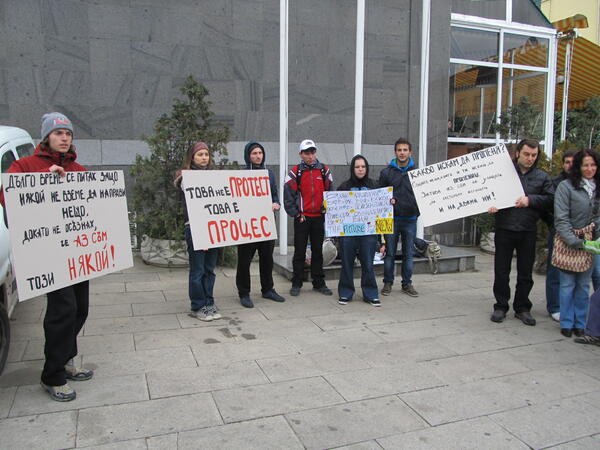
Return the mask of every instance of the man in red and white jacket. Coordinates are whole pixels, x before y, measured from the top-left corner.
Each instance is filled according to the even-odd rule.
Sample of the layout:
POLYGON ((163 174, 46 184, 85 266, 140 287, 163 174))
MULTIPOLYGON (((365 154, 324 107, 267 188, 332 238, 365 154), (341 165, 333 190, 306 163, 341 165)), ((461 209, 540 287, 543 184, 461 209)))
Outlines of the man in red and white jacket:
POLYGON ((306 139, 301 142, 299 148, 299 154, 302 161, 290 170, 285 180, 284 191, 284 207, 287 214, 294 219, 294 247, 292 287, 289 293, 293 296, 298 296, 303 282, 303 274, 307 243, 310 236, 312 254, 311 261, 311 274, 313 289, 325 295, 332 295, 332 291, 327 287, 324 280, 322 247, 325 233, 324 222, 323 193, 332 189, 333 179, 329 168, 318 161, 316 144, 312 140, 306 139))

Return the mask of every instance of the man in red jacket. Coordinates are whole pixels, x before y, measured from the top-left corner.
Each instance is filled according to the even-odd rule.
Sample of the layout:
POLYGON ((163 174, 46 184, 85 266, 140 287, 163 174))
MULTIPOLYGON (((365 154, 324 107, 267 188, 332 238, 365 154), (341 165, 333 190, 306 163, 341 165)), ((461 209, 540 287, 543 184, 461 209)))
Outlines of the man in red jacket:
MULTIPOLYGON (((74 400, 77 394, 67 383, 67 379, 78 381, 89 380, 93 375, 92 370, 76 367, 73 359, 77 354, 77 336, 84 324, 88 314, 89 300, 89 282, 86 281, 47 293, 47 307, 44 320, 45 346, 44 345, 45 362, 41 377, 41 385, 49 394, 53 400, 64 402, 74 400)), ((8 173, 43 172, 53 172, 64 178, 66 171, 86 171, 85 167, 77 163, 75 149, 73 145, 73 127, 71 121, 61 113, 53 112, 42 116, 41 139, 33 155, 14 161, 8 169, 8 173)), ((3 191, 0 200, 4 206, 3 191)))
POLYGON ((294 219, 294 247, 292 287, 289 293, 293 296, 298 296, 303 282, 303 275, 307 244, 310 236, 311 248, 311 273, 313 289, 325 295, 332 295, 332 291, 327 287, 324 280, 322 247, 324 238, 324 219, 323 196, 324 191, 331 191, 333 179, 329 168, 318 161, 316 144, 312 140, 306 139, 299 146, 299 154, 302 161, 290 170, 285 180, 284 191, 284 206, 287 214, 294 219))

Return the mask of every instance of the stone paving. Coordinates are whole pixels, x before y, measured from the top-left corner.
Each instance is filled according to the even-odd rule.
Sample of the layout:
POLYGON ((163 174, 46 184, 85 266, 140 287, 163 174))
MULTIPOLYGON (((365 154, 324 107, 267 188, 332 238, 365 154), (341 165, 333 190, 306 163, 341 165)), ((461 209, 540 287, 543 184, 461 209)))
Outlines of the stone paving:
MULTIPOLYGON (((511 315, 503 324, 490 323, 492 270, 492 257, 480 253, 477 258, 478 272, 415 276, 414 283, 421 296, 413 299, 395 289, 377 309, 357 299, 346 306, 337 305, 337 299, 312 292, 306 283, 299 298, 289 297, 289 282, 277 275, 276 288, 288 298, 283 305, 254 296, 255 309, 245 309, 237 302, 234 269, 219 269, 215 298, 224 318, 207 324, 188 317, 187 271, 152 268, 137 261, 135 268, 92 281, 90 316, 78 342, 83 365, 96 370, 92 381, 71 384, 79 394, 73 403, 52 402, 38 384, 43 354, 42 320, 46 300, 39 298, 19 304, 13 316, 12 344, 8 364, 0 380, 0 448, 31 448, 173 449, 177 448, 278 449, 284 448, 423 449, 525 449, 529 448, 600 449, 600 348, 576 344, 559 334, 559 326, 544 313, 544 278, 536 275, 532 297, 537 327, 526 327, 511 315)), ((258 291, 257 267, 253 267, 253 287, 258 291)))

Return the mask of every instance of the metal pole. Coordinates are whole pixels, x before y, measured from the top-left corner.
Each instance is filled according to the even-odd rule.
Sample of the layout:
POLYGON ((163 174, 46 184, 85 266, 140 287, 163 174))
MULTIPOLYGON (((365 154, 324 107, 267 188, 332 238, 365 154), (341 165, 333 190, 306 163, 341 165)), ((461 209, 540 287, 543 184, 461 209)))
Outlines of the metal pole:
MULTIPOLYGON (((287 172, 288 160, 287 162, 288 150, 288 49, 289 27, 288 19, 289 13, 289 0, 280 0, 280 91, 279 117, 280 153, 280 198, 283 202, 284 194, 284 182, 287 172)), ((280 255, 287 255, 288 251, 287 216, 282 205, 280 210, 279 219, 279 249, 280 255)))
POLYGON ((356 46, 355 81, 355 103, 354 126, 354 155, 361 154, 362 138, 363 101, 364 71, 364 57, 365 23, 365 8, 366 10, 365 0, 357 0, 356 46))
MULTIPOLYGON (((430 26, 431 0, 423 0, 422 13, 421 59, 420 113, 419 146, 419 153, 418 162, 420 167, 425 167, 427 164, 427 139, 428 117, 429 64, 430 40, 430 26)), ((417 236, 423 239, 424 233, 424 227, 420 218, 417 223, 417 236)))
POLYGON ((563 86, 562 110, 561 119, 561 125, 560 140, 564 141, 566 137, 566 130, 568 111, 568 97, 569 85, 571 69, 571 54, 572 56, 571 48, 572 42, 570 37, 566 44, 565 57, 565 70, 563 86))

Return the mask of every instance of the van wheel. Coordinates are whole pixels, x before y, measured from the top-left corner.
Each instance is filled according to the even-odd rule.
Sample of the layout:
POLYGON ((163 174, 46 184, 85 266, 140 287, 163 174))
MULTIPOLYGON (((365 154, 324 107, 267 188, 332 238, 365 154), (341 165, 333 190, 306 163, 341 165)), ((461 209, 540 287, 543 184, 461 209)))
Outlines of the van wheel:
POLYGON ((10 325, 9 321, 8 314, 3 303, 0 302, 0 374, 2 374, 8 355, 9 348, 10 342, 10 325))

